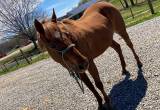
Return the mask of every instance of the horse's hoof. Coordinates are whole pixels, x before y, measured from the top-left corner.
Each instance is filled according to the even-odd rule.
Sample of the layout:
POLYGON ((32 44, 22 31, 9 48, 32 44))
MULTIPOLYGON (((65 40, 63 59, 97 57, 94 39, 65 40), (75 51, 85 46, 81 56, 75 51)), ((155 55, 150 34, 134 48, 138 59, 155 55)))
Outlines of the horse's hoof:
POLYGON ((142 63, 138 63, 138 68, 142 68, 143 64, 142 63))
POLYGON ((128 74, 128 72, 125 68, 122 72, 122 75, 124 75, 128 74))
POLYGON ((101 110, 113 110, 113 108, 111 104, 112 103, 106 103, 103 105, 103 109, 101 110))
POLYGON ((99 105, 98 110, 109 110, 104 107, 104 106, 100 106, 99 105))

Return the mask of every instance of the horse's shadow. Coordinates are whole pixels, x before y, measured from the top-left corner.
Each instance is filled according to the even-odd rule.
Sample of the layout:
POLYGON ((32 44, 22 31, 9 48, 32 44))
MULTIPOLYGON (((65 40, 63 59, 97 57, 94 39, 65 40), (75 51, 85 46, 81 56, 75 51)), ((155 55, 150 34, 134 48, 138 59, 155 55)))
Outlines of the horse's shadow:
POLYGON ((137 74, 138 74, 137 78, 134 80, 130 79, 130 75, 129 71, 126 75, 124 80, 113 86, 113 87, 110 92, 109 96, 111 97, 112 103, 114 110, 136 110, 136 109, 138 105, 141 101, 145 95, 147 90, 147 82, 144 77, 143 74, 143 73, 142 69, 139 69, 137 74))

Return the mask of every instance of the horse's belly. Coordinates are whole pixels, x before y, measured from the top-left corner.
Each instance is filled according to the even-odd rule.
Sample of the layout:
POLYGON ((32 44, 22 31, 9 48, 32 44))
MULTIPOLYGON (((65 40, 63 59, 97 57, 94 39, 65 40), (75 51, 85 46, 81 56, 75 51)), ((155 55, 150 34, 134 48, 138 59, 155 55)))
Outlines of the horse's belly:
POLYGON ((112 43, 113 38, 113 34, 111 33, 97 33, 97 36, 93 36, 92 38, 92 42, 89 43, 90 48, 92 53, 92 58, 94 58, 102 54, 112 43))

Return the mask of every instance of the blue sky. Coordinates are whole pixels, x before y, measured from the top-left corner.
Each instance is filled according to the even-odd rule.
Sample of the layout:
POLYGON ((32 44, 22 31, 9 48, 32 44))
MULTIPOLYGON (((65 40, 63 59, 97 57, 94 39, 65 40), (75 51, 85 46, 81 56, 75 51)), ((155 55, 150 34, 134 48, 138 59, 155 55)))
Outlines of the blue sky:
POLYGON ((49 13, 49 16, 52 12, 53 7, 54 8, 56 12, 58 18, 59 17, 63 15, 65 15, 65 13, 69 11, 75 7, 76 7, 80 0, 43 0, 40 6, 40 8, 41 8, 49 13))

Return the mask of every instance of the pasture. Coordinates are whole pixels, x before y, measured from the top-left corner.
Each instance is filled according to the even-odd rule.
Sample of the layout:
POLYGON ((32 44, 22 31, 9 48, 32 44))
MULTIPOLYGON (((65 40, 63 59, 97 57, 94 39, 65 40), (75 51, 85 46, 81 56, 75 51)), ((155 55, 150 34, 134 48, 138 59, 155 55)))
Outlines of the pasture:
MULTIPOLYGON (((134 17, 133 19, 131 12, 129 8, 125 9, 122 6, 119 0, 111 0, 110 2, 116 6, 120 11, 125 21, 126 25, 126 26, 130 27, 128 26, 132 26, 139 23, 157 16, 160 16, 160 1, 158 0, 153 0, 152 2, 155 12, 155 13, 153 16, 151 13, 149 7, 147 3, 147 0, 137 0, 137 2, 138 4, 134 6, 130 6, 131 9, 133 13, 134 17)), ((133 1, 136 3, 136 0, 133 1)))

